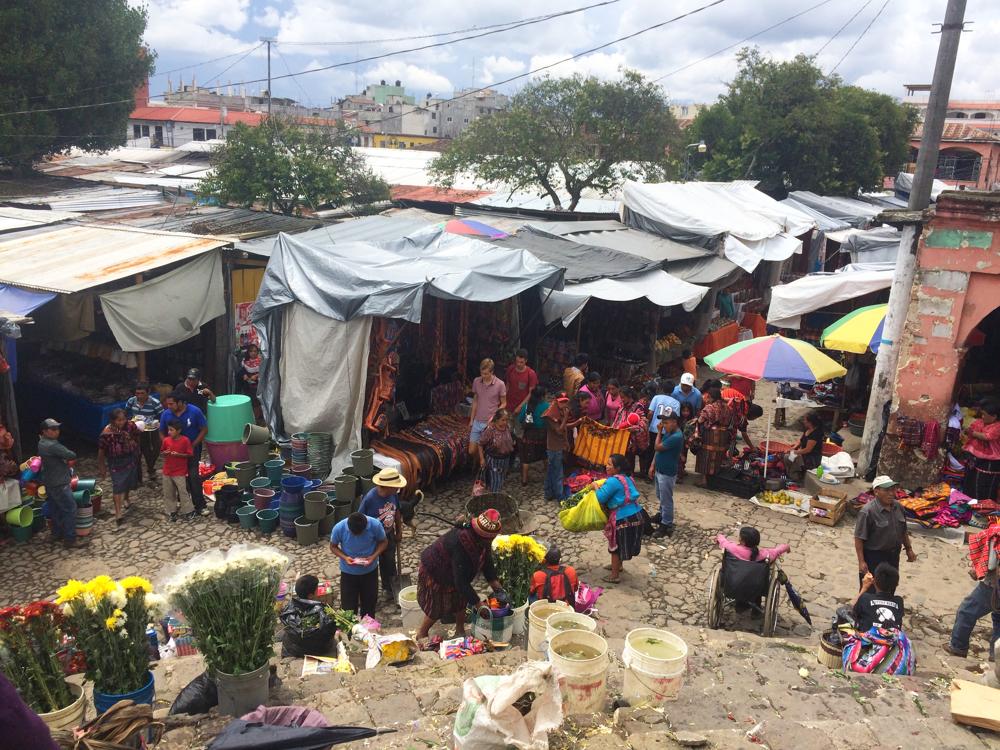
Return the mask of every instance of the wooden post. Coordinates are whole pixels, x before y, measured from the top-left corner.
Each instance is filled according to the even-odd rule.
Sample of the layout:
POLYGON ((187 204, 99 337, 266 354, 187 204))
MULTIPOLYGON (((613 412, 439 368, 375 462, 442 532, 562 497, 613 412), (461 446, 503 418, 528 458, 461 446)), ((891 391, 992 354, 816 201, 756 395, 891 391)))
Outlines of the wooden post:
MULTIPOLYGON (((145 351, 137 352, 137 362, 138 370, 137 381, 143 383, 147 381, 147 368, 146 355, 145 351)), ((143 276, 141 273, 135 275, 135 285, 137 286, 143 283, 143 276)))
POLYGON ((578 316, 578 322, 576 338, 576 354, 580 353, 581 342, 582 326, 583 312, 582 310, 578 316))
POLYGON ((657 343, 659 336, 659 330, 660 316, 661 312, 659 307, 654 305, 654 311, 651 332, 650 344, 651 348, 649 361, 651 373, 655 376, 658 372, 657 351, 657 343))

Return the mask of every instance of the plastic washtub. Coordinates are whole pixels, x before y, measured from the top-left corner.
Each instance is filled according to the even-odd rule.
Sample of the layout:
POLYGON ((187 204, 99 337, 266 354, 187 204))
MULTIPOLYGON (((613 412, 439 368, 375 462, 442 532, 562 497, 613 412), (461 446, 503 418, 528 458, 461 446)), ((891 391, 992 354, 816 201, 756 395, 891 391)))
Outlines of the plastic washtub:
POLYGON ((255 422, 250 397, 242 394, 230 394, 216 397, 216 401, 208 403, 208 433, 205 440, 217 443, 242 442, 246 424, 255 422))

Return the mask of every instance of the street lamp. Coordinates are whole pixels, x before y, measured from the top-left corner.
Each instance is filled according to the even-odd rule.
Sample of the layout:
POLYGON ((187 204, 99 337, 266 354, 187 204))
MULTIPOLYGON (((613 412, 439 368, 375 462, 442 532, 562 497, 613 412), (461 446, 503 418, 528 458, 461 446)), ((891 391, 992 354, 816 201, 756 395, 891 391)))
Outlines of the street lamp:
POLYGON ((698 141, 700 142, 689 144, 686 146, 683 176, 684 181, 688 180, 690 172, 690 158, 692 150, 696 150, 698 154, 703 154, 707 152, 707 146, 703 140, 698 141))

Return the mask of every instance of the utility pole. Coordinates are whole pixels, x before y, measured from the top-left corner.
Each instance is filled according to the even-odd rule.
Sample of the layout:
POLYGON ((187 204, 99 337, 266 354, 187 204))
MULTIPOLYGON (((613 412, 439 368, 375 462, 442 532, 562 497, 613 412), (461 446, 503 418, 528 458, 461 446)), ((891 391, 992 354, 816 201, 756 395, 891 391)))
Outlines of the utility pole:
MULTIPOLYGON (((917 267, 916 253, 921 226, 909 223, 903 228, 880 346, 878 353, 859 456, 858 474, 863 476, 878 459, 872 452, 882 430, 884 405, 891 402, 899 355, 899 345, 905 324, 917 267)), ((908 203, 908 211, 923 211, 929 203, 961 34, 963 30, 966 0, 948 0, 931 87, 913 183, 908 203)))
POLYGON ((267 47, 267 110, 269 118, 271 114, 271 102, 272 98, 271 89, 271 45, 277 41, 275 37, 260 37, 260 41, 266 43, 267 47))

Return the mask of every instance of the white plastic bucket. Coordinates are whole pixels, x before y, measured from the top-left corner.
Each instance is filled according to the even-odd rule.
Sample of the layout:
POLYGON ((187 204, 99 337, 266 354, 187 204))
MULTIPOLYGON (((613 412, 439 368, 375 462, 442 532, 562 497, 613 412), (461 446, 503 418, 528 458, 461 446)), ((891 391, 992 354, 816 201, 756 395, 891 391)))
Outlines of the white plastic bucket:
POLYGON ((551 602, 543 599, 533 602, 528 609, 528 633, 527 656, 528 660, 545 660, 545 654, 542 647, 546 639, 546 621, 549 616, 556 613, 572 611, 567 603, 561 601, 551 602))
POLYGON ((527 611, 529 606, 528 602, 526 602, 518 607, 513 608, 514 619, 512 635, 517 636, 526 634, 527 628, 527 611))
POLYGON ((608 656, 608 645, 604 638, 592 632, 581 630, 571 630, 558 633, 551 638, 548 644, 548 659, 559 675, 559 681, 563 702, 563 715, 567 715, 599 712, 604 710, 607 696, 607 680, 610 663, 608 656), (561 656, 560 649, 580 645, 595 649, 599 655, 589 659, 574 659, 561 656))
POLYGON ((577 626, 573 630, 595 633, 597 628, 597 623, 592 617, 574 612, 559 612, 549 616, 546 621, 546 640, 550 641, 557 634, 568 631, 554 627, 554 623, 567 621, 575 624, 577 626))
POLYGON ((682 686, 687 661, 688 647, 684 640, 669 631, 651 628, 639 628, 628 633, 622 657, 625 668, 623 696, 633 706, 649 703, 659 703, 676 699, 682 686), (666 658, 658 658, 636 648, 635 644, 651 637, 667 643, 675 648, 679 654, 666 658))
POLYGON ((417 585, 406 587, 400 590, 398 601, 400 607, 402 611, 402 623, 404 631, 418 630, 423 621, 424 615, 416 598, 417 590, 417 585))

